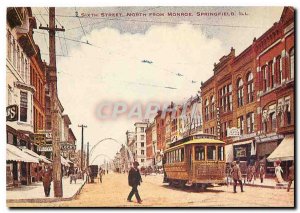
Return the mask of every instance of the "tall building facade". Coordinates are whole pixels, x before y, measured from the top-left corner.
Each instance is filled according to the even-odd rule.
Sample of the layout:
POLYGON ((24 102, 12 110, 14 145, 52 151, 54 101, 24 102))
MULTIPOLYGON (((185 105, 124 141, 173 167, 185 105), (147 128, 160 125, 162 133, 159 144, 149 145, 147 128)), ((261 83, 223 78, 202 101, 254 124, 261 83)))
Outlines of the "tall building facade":
MULTIPOLYGON (((263 162, 266 166, 266 170, 267 174, 274 174, 274 159, 267 159, 277 148, 280 149, 279 144, 282 143, 289 147, 294 145, 294 120, 295 116, 294 111, 294 9, 290 7, 285 7, 279 20, 258 39, 254 38, 252 44, 236 57, 233 47, 228 55, 222 57, 214 67, 214 75, 201 85, 201 91, 203 103, 202 110, 204 121, 203 128, 205 133, 215 134, 222 140, 226 142, 226 161, 230 162, 237 159, 251 163, 255 161, 263 162)), ((287 169, 291 164, 291 158, 277 156, 277 160, 282 158, 285 176, 287 173, 287 169)))

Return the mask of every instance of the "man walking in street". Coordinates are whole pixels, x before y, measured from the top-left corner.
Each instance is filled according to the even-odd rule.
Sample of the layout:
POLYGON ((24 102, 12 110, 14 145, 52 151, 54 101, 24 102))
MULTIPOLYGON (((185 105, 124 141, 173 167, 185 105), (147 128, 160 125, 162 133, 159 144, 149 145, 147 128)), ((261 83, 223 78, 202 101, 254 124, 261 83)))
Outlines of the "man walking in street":
POLYGON ((104 172, 100 166, 99 170, 98 175, 99 173, 99 179, 100 183, 102 183, 102 179, 103 171, 105 174, 105 170, 104 172))
POLYGON ((132 189, 128 196, 127 201, 130 202, 133 195, 135 195, 138 202, 138 203, 142 203, 142 201, 139 195, 137 187, 139 186, 142 181, 139 169, 138 170, 139 163, 135 161, 134 163, 133 161, 133 168, 131 168, 129 172, 128 179, 129 186, 133 187, 132 188, 132 189))
POLYGON ((294 160, 292 164, 293 165, 289 168, 288 183, 287 192, 289 192, 291 186, 293 181, 294 181, 294 160))
POLYGON ((237 193, 236 189, 237 185, 237 183, 239 183, 241 188, 241 192, 245 192, 243 190, 242 177, 239 165, 239 161, 233 161, 232 173, 231 174, 234 182, 233 189, 234 189, 234 193, 237 193))
POLYGON ((51 184, 52 178, 52 172, 50 168, 49 168, 47 164, 42 172, 43 182, 44 192, 46 197, 49 197, 50 193, 51 184))
POLYGON ((259 170, 259 174, 261 182, 262 184, 263 182, 263 181, 265 173, 264 165, 262 164, 260 164, 259 170))

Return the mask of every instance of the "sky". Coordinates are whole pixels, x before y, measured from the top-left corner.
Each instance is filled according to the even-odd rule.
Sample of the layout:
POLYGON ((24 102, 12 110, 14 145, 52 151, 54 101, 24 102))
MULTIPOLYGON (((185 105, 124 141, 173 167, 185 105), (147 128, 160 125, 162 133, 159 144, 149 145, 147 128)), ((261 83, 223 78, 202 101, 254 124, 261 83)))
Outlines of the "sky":
MULTIPOLYGON (((140 120, 136 117, 129 120, 126 116, 133 107, 139 104, 145 105, 151 102, 168 103, 173 102, 180 104, 199 91, 202 82, 206 81, 213 73, 213 64, 218 62, 221 57, 229 53, 231 47, 235 48, 236 56, 252 43, 254 37, 258 37, 280 19, 283 7, 139 7, 69 8, 56 8, 56 23, 58 27, 64 26, 65 32, 57 33, 56 45, 58 80, 58 95, 65 109, 64 113, 69 115, 72 123, 72 129, 77 139, 78 149, 81 141, 81 129, 77 126, 82 123, 88 126, 84 131, 85 143, 89 141, 91 147, 104 138, 115 138, 119 143, 108 140, 101 143, 95 150, 91 159, 104 154, 112 158, 126 140, 125 131, 134 129, 134 123, 140 120), (125 103, 128 109, 123 116, 112 119, 101 119, 98 114, 101 103, 125 103), (232 16, 196 16, 200 13, 213 12, 235 14, 232 16), (179 16, 165 16, 167 12, 182 13, 180 12, 190 13, 194 16, 183 17, 179 16), (123 17, 100 17, 101 13, 122 13, 123 17), (128 17, 126 13, 135 13, 140 12, 147 14, 145 16, 128 17), (80 15, 94 14, 94 17, 75 17, 76 12, 80 15), (164 16, 153 16, 153 13, 158 14, 164 13, 164 16), (153 63, 144 63, 143 60, 149 61, 153 63)), ((47 31, 36 29, 33 37, 41 50, 43 60, 48 61, 49 56, 47 31)), ((48 8, 33 8, 33 13, 36 17, 38 26, 48 24, 48 8)), ((100 156, 94 163, 101 163, 106 156, 100 156)), ((107 107, 108 111, 113 107, 107 107)))

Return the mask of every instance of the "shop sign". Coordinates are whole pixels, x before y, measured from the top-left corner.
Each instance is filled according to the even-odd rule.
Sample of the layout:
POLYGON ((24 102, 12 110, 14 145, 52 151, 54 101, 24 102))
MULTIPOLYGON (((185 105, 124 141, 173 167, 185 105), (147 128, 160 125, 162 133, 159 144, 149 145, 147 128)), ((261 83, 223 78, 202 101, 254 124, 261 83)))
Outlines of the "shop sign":
POLYGON ((246 147, 235 147, 236 154, 236 158, 244 157, 248 156, 246 154, 246 147))
POLYGON ((6 121, 18 121, 18 105, 9 105, 11 106, 7 106, 6 109, 6 121))
POLYGON ((233 127, 231 128, 227 128, 227 137, 237 137, 241 135, 240 132, 240 128, 233 127))
POLYGON ((51 145, 49 146, 39 146, 37 147, 38 151, 43 152, 52 152, 53 150, 52 146, 51 145))
POLYGON ((34 144, 39 145, 37 146, 42 146, 46 144, 46 135, 42 133, 35 133, 33 137, 33 140, 34 144))
POLYGON ((74 150, 76 149, 76 145, 70 143, 64 142, 62 143, 60 143, 60 145, 61 151, 65 151, 74 150))

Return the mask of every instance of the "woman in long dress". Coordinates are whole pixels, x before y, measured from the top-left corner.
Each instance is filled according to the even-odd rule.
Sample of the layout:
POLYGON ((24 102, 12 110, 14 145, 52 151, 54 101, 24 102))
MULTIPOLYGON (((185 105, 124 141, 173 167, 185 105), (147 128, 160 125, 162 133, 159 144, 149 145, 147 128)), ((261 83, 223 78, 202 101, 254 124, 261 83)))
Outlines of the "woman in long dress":
POLYGON ((276 182, 278 183, 282 183, 283 181, 283 179, 281 173, 283 173, 283 171, 280 165, 280 161, 278 162, 277 160, 276 164, 277 162, 277 166, 275 168, 276 182))

